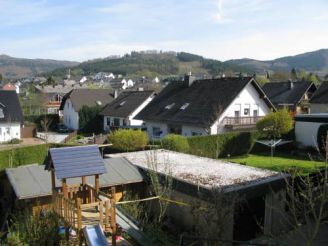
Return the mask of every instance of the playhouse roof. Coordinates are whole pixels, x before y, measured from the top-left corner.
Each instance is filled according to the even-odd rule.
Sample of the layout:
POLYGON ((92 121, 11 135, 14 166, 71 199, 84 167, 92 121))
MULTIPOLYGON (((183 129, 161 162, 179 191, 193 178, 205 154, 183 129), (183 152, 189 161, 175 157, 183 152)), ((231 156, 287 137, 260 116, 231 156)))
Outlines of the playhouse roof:
POLYGON ((106 170, 103 159, 100 153, 99 149, 97 145, 91 145, 87 146, 82 146, 59 148, 49 148, 49 163, 45 169, 49 170, 54 167, 55 174, 58 179, 79 177, 96 175, 106 173, 106 170))
MULTIPOLYGON (((52 194, 51 179, 51 173, 45 170, 43 165, 32 164, 16 167, 18 168, 7 168, 5 171, 9 181, 18 199, 26 199, 46 196, 50 196, 52 194)), ((100 188, 137 183, 138 183, 143 181, 143 177, 139 170, 127 160, 124 158, 111 158, 109 159, 104 159, 105 165, 107 172, 101 175, 100 176, 100 188)), ((78 178, 72 178, 67 181, 68 184, 75 184, 82 181, 78 178)), ((94 180, 91 177, 87 177, 86 183, 93 184, 94 180)), ((56 187, 61 187, 61 183, 59 179, 55 179, 56 187)))

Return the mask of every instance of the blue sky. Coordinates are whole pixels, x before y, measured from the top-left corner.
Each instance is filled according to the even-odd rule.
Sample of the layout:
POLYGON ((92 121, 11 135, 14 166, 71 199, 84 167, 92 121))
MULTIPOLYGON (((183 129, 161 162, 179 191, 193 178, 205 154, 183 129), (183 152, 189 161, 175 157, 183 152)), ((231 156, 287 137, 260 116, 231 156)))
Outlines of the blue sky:
POLYGON ((80 61, 117 54, 121 55, 136 50, 156 49, 163 50, 185 51, 221 60, 240 58, 246 57, 265 60, 288 55, 292 55, 323 48, 328 48, 328 0, 322 0, 274 0, 167 0, 29 0, 0 0, 0 54, 6 54, 17 57, 63 59, 80 61))

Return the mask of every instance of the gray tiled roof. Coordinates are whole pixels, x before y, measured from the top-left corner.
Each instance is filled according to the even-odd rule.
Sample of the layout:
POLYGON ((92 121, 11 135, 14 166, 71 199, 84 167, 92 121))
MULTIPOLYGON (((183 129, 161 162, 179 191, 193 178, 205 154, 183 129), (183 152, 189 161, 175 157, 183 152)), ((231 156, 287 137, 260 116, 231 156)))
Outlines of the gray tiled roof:
POLYGON ((132 113, 146 100, 155 93, 152 91, 124 91, 114 100, 103 109, 100 114, 102 115, 109 116, 120 117, 124 118, 129 116, 132 113))
POLYGON ((310 88, 314 90, 315 88, 314 84, 312 82, 306 81, 293 82, 292 89, 291 86, 291 82, 287 81, 288 82, 276 82, 266 83, 263 87, 263 89, 273 104, 277 106, 280 105, 285 104, 296 105, 300 101, 303 96, 310 88))
MULTIPOLYGON (((18 199, 25 199, 52 195, 51 178, 51 173, 45 169, 43 165, 32 164, 13 168, 7 168, 5 171, 9 181, 18 199)), ((101 175, 100 176, 100 187, 106 187, 142 182, 144 178, 137 168, 124 158, 110 158, 108 159, 104 159, 105 167, 107 172, 101 175)), ((72 178, 67 180, 67 184, 77 184, 81 183, 81 178, 72 178)), ((94 177, 87 177, 87 183, 94 185, 94 177)), ((60 180, 56 179, 56 188, 61 186, 60 180)))
POLYGON ((22 111, 16 91, 12 91, 0 90, 0 108, 2 115, 3 113, 3 117, 0 117, 0 123, 4 123, 17 122, 23 123, 24 120, 22 111))
POLYGON ((106 106, 107 104, 111 102, 114 98, 112 91, 113 90, 107 89, 73 89, 73 90, 65 95, 62 101, 60 108, 62 110, 64 107, 65 103, 68 98, 70 99, 76 112, 77 112, 85 105, 90 107, 98 105, 97 102, 100 102, 102 107, 106 106))
POLYGON ((322 83, 315 93, 313 95, 310 101, 312 103, 320 103, 327 104, 328 102, 328 81, 324 81, 326 82, 322 82, 322 83))
MULTIPOLYGON (((87 146, 82 146, 59 148, 49 148, 49 158, 55 171, 55 174, 58 179, 67 178, 79 177, 86 176, 90 176, 98 174, 102 174, 106 172, 103 160, 97 145, 91 145, 87 146)), ((49 170, 50 166, 48 165, 47 169, 49 170)))

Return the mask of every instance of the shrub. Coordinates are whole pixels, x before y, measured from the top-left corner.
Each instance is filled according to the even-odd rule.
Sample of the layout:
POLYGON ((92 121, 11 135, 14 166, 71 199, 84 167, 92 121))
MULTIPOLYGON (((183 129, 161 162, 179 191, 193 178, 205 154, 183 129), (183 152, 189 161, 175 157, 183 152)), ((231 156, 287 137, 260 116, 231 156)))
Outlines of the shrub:
POLYGON ((174 134, 167 134, 162 140, 162 146, 163 148, 175 151, 182 152, 188 152, 189 150, 189 144, 187 138, 183 136, 174 134))
POLYGON ((147 133, 140 130, 124 129, 119 129, 119 130, 111 132, 108 136, 108 141, 113 144, 113 147, 121 151, 133 151, 142 149, 147 145, 148 141, 148 137, 147 133))
POLYGON ((60 222, 58 218, 54 213, 49 211, 44 213, 43 215, 34 216, 29 212, 25 211, 20 213, 16 216, 14 218, 13 224, 10 229, 10 233, 8 237, 8 245, 33 245, 37 246, 52 245, 59 245, 60 241, 60 237, 58 231, 59 226, 60 222))
POLYGON ((196 155, 203 156, 211 158, 226 157, 227 155, 234 156, 248 154, 251 150, 256 140, 259 135, 258 132, 232 132, 218 135, 204 136, 200 136, 187 138, 190 148, 190 153, 196 155))
POLYGON ((256 126, 259 131, 260 132, 268 138, 278 138, 282 136, 284 134, 289 132, 293 127, 293 120, 287 109, 282 109, 275 112, 272 112, 265 116, 262 120, 258 121, 256 126))
POLYGON ((328 124, 322 124, 324 125, 320 125, 319 129, 318 127, 317 138, 317 145, 321 154, 322 153, 324 154, 326 151, 326 143, 328 127, 328 124))
POLYGON ((6 143, 11 144, 18 144, 22 142, 22 140, 15 138, 14 138, 10 140, 6 143))

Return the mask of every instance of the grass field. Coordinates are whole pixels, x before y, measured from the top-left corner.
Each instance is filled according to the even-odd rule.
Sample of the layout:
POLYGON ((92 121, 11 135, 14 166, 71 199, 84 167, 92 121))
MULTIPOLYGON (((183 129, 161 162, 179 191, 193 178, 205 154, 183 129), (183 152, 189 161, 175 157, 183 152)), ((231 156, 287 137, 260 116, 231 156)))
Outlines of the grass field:
POLYGON ((299 168, 304 174, 313 172, 319 168, 325 166, 325 163, 321 161, 317 161, 311 160, 310 155, 308 158, 286 154, 277 153, 271 158, 270 154, 262 153, 264 154, 251 154, 243 156, 232 157, 224 160, 231 162, 238 163, 250 166, 278 171, 285 171, 291 168, 299 168))

